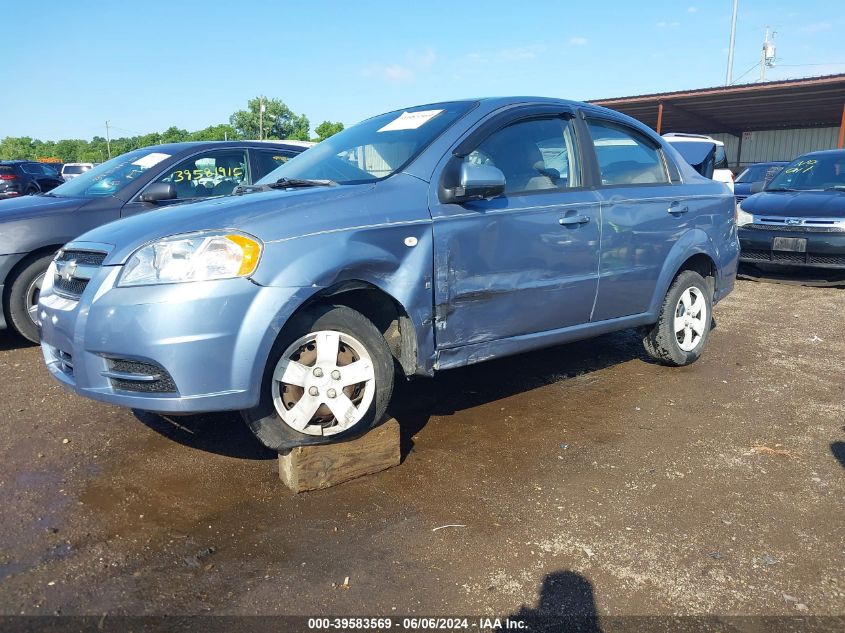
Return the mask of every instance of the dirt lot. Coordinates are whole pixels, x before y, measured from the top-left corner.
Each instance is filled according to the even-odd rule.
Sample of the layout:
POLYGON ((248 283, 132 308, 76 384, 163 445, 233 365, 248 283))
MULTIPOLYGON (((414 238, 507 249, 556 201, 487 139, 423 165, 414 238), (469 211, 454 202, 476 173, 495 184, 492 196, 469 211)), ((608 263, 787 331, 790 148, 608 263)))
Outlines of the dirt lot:
POLYGON ((48 377, 38 349, 0 332, 0 613, 9 614, 488 614, 501 616, 540 606, 588 614, 845 614, 845 531, 842 524, 845 484, 845 290, 743 282, 716 310, 718 326, 700 363, 680 370, 648 363, 635 336, 629 332, 451 372, 403 387, 396 412, 406 434, 404 462, 397 468, 320 492, 294 496, 276 480, 275 455, 264 451, 233 415, 166 419, 76 398, 48 377))

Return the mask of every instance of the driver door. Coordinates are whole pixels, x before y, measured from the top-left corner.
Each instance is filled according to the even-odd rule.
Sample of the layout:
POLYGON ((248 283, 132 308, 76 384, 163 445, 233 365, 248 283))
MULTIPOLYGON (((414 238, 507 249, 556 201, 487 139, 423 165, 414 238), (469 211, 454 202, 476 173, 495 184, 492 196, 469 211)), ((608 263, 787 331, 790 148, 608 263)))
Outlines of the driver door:
POLYGON ((434 192, 431 212, 434 220, 436 345, 442 349, 549 331, 589 322, 598 286, 600 207, 597 193, 584 187, 576 121, 567 113, 525 120, 525 114, 493 132, 462 160, 495 166, 505 174, 506 190, 500 198, 444 205, 434 192))

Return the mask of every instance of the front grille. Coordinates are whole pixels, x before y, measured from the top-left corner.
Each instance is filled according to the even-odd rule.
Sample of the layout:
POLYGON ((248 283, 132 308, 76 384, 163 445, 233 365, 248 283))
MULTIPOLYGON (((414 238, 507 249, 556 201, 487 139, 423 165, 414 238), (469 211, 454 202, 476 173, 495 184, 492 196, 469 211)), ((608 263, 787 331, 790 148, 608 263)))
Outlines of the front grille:
POLYGON ((749 197, 745 195, 736 195, 735 198, 738 203, 743 201, 749 197))
POLYGON ((828 265, 839 266, 845 266, 845 255, 828 255, 782 252, 778 251, 752 250, 743 250, 741 253, 741 259, 745 261, 753 261, 789 264, 814 265, 824 266, 828 265))
POLYGON ((90 251, 66 250, 68 251, 62 251, 56 259, 57 262, 74 260, 81 265, 89 265, 99 267, 106 257, 106 253, 90 251))
POLYGON ((154 363, 123 359, 108 359, 109 371, 126 375, 125 377, 109 376, 111 385, 115 390, 149 393, 173 393, 177 391, 174 380, 164 368, 154 363), (151 376, 156 379, 150 380, 151 376))
POLYGON ((78 299, 84 291, 93 275, 105 259, 106 254, 101 252, 73 250, 62 250, 55 259, 56 271, 53 282, 54 290, 59 294, 67 298, 78 299))
POLYGON ((845 232, 845 228, 838 226, 823 226, 801 225, 765 224, 745 224, 739 228, 745 229, 771 231, 785 231, 809 233, 818 233, 845 232))

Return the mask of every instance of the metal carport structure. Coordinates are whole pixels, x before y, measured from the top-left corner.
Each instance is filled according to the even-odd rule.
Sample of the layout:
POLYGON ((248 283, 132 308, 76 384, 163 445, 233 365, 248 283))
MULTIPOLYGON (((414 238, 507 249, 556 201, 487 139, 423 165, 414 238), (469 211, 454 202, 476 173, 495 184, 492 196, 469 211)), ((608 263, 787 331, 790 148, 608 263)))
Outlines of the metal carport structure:
MULTIPOLYGON (((661 133, 672 131, 730 136, 725 145, 733 146, 736 165, 742 164, 742 139, 760 131, 807 130, 832 127, 826 141, 816 142, 842 148, 845 144, 845 73, 819 77, 720 87, 616 98, 592 100, 591 103, 615 109, 641 121, 661 133)), ((812 149, 826 149, 830 147, 815 147, 812 149)))

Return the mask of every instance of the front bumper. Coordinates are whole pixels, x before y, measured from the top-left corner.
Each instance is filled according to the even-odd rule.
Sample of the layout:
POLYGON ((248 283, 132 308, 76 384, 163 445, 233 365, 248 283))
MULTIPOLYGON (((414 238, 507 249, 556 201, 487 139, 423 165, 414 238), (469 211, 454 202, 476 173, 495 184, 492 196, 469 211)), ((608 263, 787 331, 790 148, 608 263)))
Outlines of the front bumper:
POLYGON ((79 395, 121 406, 163 413, 191 413, 246 409, 258 404, 264 368, 274 340, 292 311, 304 299, 309 289, 259 286, 244 278, 216 281, 124 288, 115 287, 121 266, 103 266, 90 281, 78 301, 60 296, 47 283, 39 301, 43 358, 54 377, 79 395), (158 375, 120 379, 136 367, 151 368, 147 373, 158 375))
POLYGON ((786 230, 782 228, 748 228, 740 227, 738 231, 741 246, 740 259, 742 263, 806 267, 830 269, 845 269, 845 231, 824 231, 786 230), (775 238, 795 238, 806 239, 806 252, 774 249, 775 238))

